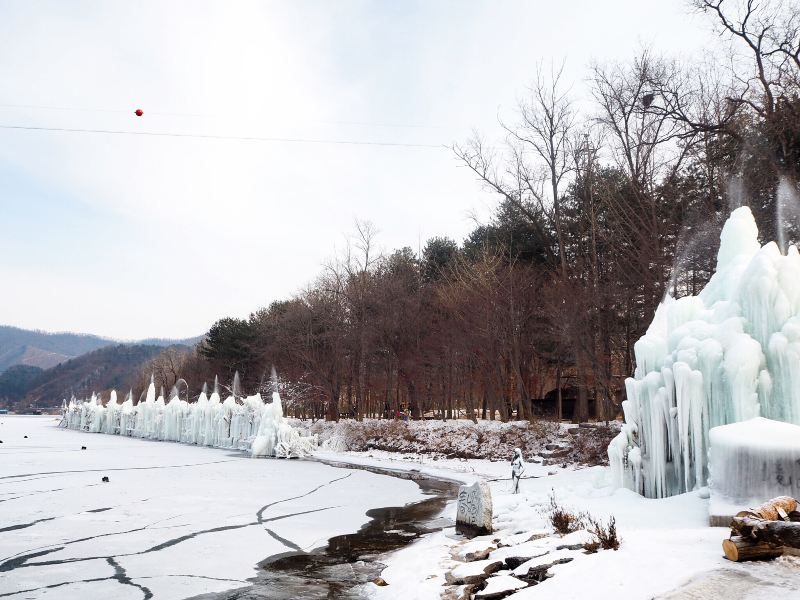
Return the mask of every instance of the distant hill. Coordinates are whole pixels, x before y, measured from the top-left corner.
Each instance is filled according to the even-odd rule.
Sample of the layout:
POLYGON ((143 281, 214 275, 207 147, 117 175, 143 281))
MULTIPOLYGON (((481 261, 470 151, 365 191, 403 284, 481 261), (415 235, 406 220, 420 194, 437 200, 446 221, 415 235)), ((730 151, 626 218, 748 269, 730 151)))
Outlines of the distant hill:
POLYGON ((0 400, 4 400, 15 401, 23 398, 28 391, 44 371, 41 368, 27 365, 15 365, 0 374, 0 400))
MULTIPOLYGON (((0 325, 0 374, 13 365, 25 365, 47 369, 97 349, 119 344, 119 341, 88 334, 62 333, 50 333, 0 325)), ((195 345, 203 336, 178 340, 155 338, 133 343, 141 345, 166 347, 172 345, 195 345)))
POLYGON ((141 345, 154 345, 164 347, 176 345, 191 346, 195 345, 204 339, 205 335, 201 335, 193 337, 181 339, 159 338, 148 338, 136 341, 135 343, 141 345))
POLYGON ((68 333, 57 333, 53 334, 40 331, 26 330, 8 326, 0 326, 0 373, 13 365, 23 365, 34 366, 46 369, 66 360, 114 343, 112 340, 101 338, 97 336, 68 333))
POLYGON ((140 371, 146 364, 165 349, 157 345, 140 345, 118 344, 96 350, 66 361, 41 373, 32 383, 25 394, 25 404, 37 406, 53 406, 61 403, 64 398, 69 399, 73 394, 79 398, 87 397, 94 391, 98 392, 114 388, 124 392, 133 386, 140 371))

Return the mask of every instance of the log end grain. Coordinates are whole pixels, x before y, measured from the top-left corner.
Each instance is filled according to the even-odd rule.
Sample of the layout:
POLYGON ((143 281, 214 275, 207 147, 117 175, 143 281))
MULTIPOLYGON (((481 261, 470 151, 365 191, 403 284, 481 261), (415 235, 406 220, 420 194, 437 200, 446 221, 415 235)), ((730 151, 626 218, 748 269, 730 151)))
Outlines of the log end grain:
POLYGON ((783 554, 783 548, 764 542, 750 541, 739 536, 735 536, 730 539, 723 540, 722 546, 725 558, 734 562, 742 562, 752 560, 768 560, 776 558, 783 554))

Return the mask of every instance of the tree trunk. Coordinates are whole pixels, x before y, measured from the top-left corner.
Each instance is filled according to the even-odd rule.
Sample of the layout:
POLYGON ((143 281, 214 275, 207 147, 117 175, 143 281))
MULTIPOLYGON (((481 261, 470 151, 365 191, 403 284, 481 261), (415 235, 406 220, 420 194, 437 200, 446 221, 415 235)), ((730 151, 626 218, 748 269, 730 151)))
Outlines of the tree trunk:
POLYGON ((742 511, 736 514, 736 517, 749 517, 771 521, 782 520, 798 509, 798 503, 796 499, 788 496, 779 496, 761 504, 760 506, 742 511))
POLYGON ((723 540, 722 545, 725 557, 729 560, 736 562, 741 562, 751 560, 760 560, 777 558, 783 554, 783 548, 767 543, 748 540, 739 536, 734 536, 730 539, 723 540))
POLYGON ((557 367, 556 374, 556 383, 557 399, 556 416, 559 423, 563 418, 563 402, 562 393, 561 376, 562 372, 560 362, 557 367))
POLYGON ((573 422, 576 423, 586 422, 588 419, 588 399, 587 388, 585 380, 585 369, 580 358, 576 363, 577 367, 576 380, 578 390, 578 396, 573 414, 573 422))
POLYGON ((528 366, 523 367, 520 360, 516 360, 516 372, 518 380, 520 403, 522 406, 520 413, 518 415, 519 420, 527 419, 531 422, 535 422, 535 417, 533 413, 533 403, 529 384, 529 360, 528 366))
POLYGON ((468 387, 467 394, 465 399, 466 409, 469 417, 473 422, 473 423, 477 424, 477 418, 475 413, 474 404, 474 380, 471 372, 468 370, 468 387))
POLYGON ((511 401, 506 396, 503 384, 503 380, 500 363, 495 361, 494 376, 496 392, 496 400, 493 404, 493 413, 492 418, 493 420, 495 411, 500 413, 501 422, 508 422, 509 413, 509 408, 508 403, 511 401))
POLYGON ((332 421, 339 421, 339 399, 340 393, 338 387, 331 391, 331 397, 329 403, 328 402, 327 420, 332 421))
POLYGON ((733 517, 732 529, 744 538, 749 540, 800 549, 800 522, 772 521, 750 517, 733 517))
POLYGON ((414 382, 408 379, 407 384, 408 397, 411 413, 412 418, 416 420, 420 418, 420 409, 418 400, 418 396, 416 386, 414 382))

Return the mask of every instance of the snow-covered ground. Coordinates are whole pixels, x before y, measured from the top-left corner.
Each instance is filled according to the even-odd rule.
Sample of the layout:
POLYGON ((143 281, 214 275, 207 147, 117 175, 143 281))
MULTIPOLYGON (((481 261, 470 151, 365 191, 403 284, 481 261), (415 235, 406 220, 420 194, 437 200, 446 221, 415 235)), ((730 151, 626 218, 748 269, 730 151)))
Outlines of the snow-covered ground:
POLYGON ((289 419, 293 427, 315 435, 326 449, 341 451, 382 451, 397 454, 420 455, 451 459, 484 459, 505 461, 515 448, 520 448, 525 456, 541 455, 553 464, 572 463, 588 465, 608 464, 607 448, 609 443, 619 431, 620 423, 570 425, 546 420, 534 422, 520 421, 479 420, 475 423, 467 419, 405 421, 389 419, 342 420, 338 422, 318 421, 314 422, 289 419), (557 455, 547 456, 557 447, 557 455))
MULTIPOLYGON (((613 489, 607 486, 610 475, 608 466, 579 469, 528 464, 525 475, 537 477, 521 481, 521 494, 511 494, 509 463, 474 460, 445 459, 374 452, 319 453, 319 457, 411 470, 470 482, 480 478, 489 482, 493 497, 495 534, 468 541, 450 529, 431 534, 382 560, 387 566, 382 575, 389 586, 381 587, 369 584, 366 591, 379 600, 399 598, 425 600, 443 597, 458 598, 463 588, 447 586, 446 574, 464 565, 464 554, 491 548, 498 549, 488 554, 488 560, 548 552, 540 560, 543 564, 564 556, 571 561, 550 567, 548 580, 507 596, 514 600, 577 599, 649 600, 655 598, 705 600, 729 597, 744 600, 800 598, 800 560, 788 556, 769 563, 731 563, 723 558, 721 543, 729 534, 728 528, 709 528, 708 499, 695 492, 663 499, 647 499, 627 489, 613 489), (604 520, 614 514, 622 543, 619 551, 603 550, 587 555, 581 550, 555 550, 561 545, 575 543, 575 539, 565 539, 553 534, 545 514, 552 493, 563 506, 604 520)), ((511 571, 503 568, 487 581, 511 584, 511 571)), ((455 515, 455 502, 445 510, 455 515)))
POLYGON ((76 599, 180 598, 243 586, 255 573, 256 564, 271 555, 297 549, 309 550, 323 545, 334 535, 357 531, 367 520, 366 511, 375 507, 400 505, 423 498, 416 483, 357 470, 342 469, 307 461, 251 459, 239 452, 59 429, 55 417, 4 416, 0 422, 0 597, 76 599))
MULTIPOLYGON (((423 497, 415 483, 359 470, 335 468, 316 461, 251 460, 239 452, 58 429, 53 417, 3 417, 0 423, 0 597, 39 598, 183 598, 247 585, 259 560, 287 550, 317 548, 336 534, 356 531, 366 520, 367 509, 413 502, 423 497)), ((547 580, 506 596, 515 600, 591 598, 620 600, 737 598, 743 600, 796 598, 800 583, 800 562, 792 557, 766 563, 731 564, 722 557, 721 544, 729 530, 708 527, 708 499, 695 492, 663 499, 646 499, 626 489, 611 489, 609 468, 527 462, 520 495, 511 494, 510 465, 504 461, 372 450, 359 452, 319 451, 317 459, 424 473, 461 482, 488 481, 493 497, 495 534, 467 541, 450 527, 424 536, 409 546, 382 558, 386 586, 367 584, 362 591, 376 600, 462 598, 466 588, 454 581, 486 566, 497 569, 479 598, 525 585, 521 578, 532 566, 569 561, 549 567, 547 580), (583 531, 563 538, 552 533, 545 512, 553 493, 560 505, 604 520, 614 514, 622 544, 619 550, 585 554, 577 545, 587 538, 583 531), (497 564, 509 557, 530 557, 518 567, 497 564)), ((444 514, 455 516, 455 502, 450 502, 444 514)))

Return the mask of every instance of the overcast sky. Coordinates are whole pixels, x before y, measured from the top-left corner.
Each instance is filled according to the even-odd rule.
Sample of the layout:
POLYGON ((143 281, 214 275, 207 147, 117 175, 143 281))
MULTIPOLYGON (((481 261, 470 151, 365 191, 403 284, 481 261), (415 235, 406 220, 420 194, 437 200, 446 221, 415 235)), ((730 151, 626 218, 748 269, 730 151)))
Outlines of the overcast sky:
MULTIPOLYGON (((0 125, 446 145, 466 139, 474 127, 496 137, 498 114, 511 115, 539 63, 566 60, 575 96, 582 96, 589 62, 629 59, 642 45, 687 58, 714 39, 707 20, 689 14, 682 0, 471 0, 95 1, 0 0, 0 125)), ((380 231, 378 242, 385 250, 407 245, 416 250, 427 238, 442 234, 460 241, 473 227, 472 214, 485 218, 495 202, 445 148, 250 141, 0 129, 0 323, 32 328, 89 332, 124 339, 191 336, 204 332, 220 316, 244 316, 275 299, 288 297, 310 282, 344 241, 356 218, 372 221, 380 231)))

